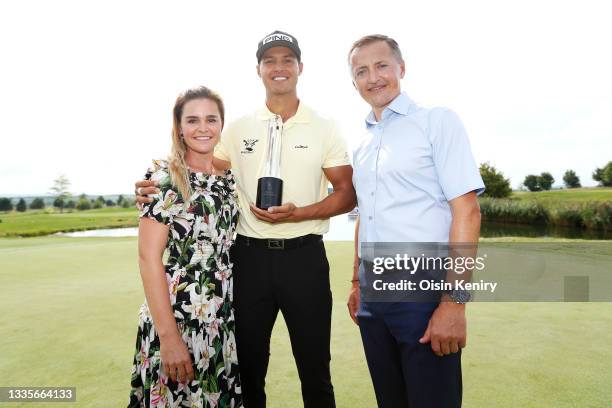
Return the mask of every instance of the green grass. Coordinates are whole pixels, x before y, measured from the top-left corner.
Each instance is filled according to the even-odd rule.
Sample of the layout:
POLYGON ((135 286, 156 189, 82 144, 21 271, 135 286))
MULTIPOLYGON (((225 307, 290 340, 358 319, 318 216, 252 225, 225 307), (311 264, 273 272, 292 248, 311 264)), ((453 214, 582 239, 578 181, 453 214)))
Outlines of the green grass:
POLYGON ((48 235, 53 233, 105 228, 133 227, 138 225, 137 211, 135 208, 105 208, 92 210, 67 212, 61 213, 52 210, 44 211, 35 211, 0 213, 0 237, 10 237, 23 236, 21 237, 48 235))
MULTIPOLYGON (((40 237, 24 239, 0 239, 0 256, 0 386, 77 386, 77 403, 55 403, 53 407, 124 407, 128 400, 130 373, 139 307, 143 297, 137 266, 136 238, 86 238, 40 237)), ((468 345, 463 354, 464 389, 464 407, 608 407, 612 396, 612 346, 612 303, 475 303, 468 306, 468 345)), ((347 316, 346 299, 352 260, 352 244, 348 242, 327 243, 334 299, 332 338, 332 374, 339 408, 372 408, 376 406, 357 328, 347 316)), ((293 408, 302 406, 298 380, 285 327, 280 317, 274 332, 267 390, 270 408, 293 408)), ((612 249, 599 254, 600 259, 612 260, 612 249)), ((39 406, 25 403, 9 405, 26 407, 39 406)), ((567 248, 559 244, 557 251, 567 252, 567 248)))
POLYGON ((600 187, 594 187, 592 188, 588 188, 566 189, 535 192, 521 191, 513 191, 511 198, 515 198, 521 200, 538 200, 552 204, 560 202, 564 202, 579 203, 587 201, 608 201, 612 200, 612 188, 600 187))

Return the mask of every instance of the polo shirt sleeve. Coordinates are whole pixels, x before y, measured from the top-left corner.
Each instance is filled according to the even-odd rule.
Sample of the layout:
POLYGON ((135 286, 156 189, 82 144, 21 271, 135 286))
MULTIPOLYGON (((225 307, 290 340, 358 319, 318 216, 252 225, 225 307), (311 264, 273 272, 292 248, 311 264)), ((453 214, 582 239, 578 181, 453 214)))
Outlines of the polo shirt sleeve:
POLYGON ((230 149, 231 139, 231 130, 228 126, 222 133, 220 140, 215 147, 214 152, 214 156, 219 159, 226 161, 231 162, 230 153, 231 147, 230 149))
POLYGON ((480 194, 484 191, 485 187, 471 150, 468 136, 460 119, 456 113, 449 109, 441 108, 433 108, 430 119, 430 131, 434 164, 438 175, 439 183, 445 196, 448 201, 472 191, 480 194))
POLYGON ((323 159, 323 163, 322 168, 328 168, 347 165, 350 165, 350 161, 346 142, 342 136, 336 124, 332 122, 331 130, 327 141, 323 159))

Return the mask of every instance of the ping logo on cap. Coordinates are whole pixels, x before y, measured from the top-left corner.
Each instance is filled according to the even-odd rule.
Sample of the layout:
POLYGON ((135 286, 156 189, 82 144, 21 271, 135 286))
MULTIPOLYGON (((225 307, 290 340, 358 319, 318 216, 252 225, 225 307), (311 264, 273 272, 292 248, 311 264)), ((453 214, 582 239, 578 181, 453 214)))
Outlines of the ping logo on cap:
POLYGON ((283 34, 271 34, 262 40, 262 45, 273 41, 287 41, 293 43, 293 38, 287 35, 283 34))

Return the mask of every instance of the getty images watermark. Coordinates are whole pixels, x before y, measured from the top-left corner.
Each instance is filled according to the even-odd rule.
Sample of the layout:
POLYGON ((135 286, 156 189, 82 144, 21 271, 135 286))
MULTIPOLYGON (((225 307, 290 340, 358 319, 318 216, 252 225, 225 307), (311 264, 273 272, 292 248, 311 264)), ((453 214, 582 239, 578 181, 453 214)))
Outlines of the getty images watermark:
POLYGON ((377 291, 393 290, 426 291, 450 291, 455 290, 478 291, 486 291, 495 292, 498 283, 482 280, 475 282, 461 277, 465 274, 474 271, 484 271, 486 255, 473 257, 467 256, 427 256, 423 253, 416 257, 405 254, 397 254, 393 257, 375 257, 372 261, 372 273, 378 275, 395 271, 408 273, 412 277, 421 271, 445 271, 445 277, 437 280, 429 279, 410 280, 402 279, 398 282, 386 282, 382 277, 373 281, 373 289, 377 291), (449 274, 457 275, 456 279, 450 279, 449 274))
POLYGON ((604 243, 557 243, 535 242, 526 243, 504 242, 480 242, 479 244, 467 243, 362 243, 360 249, 360 268, 359 273, 362 299, 366 301, 385 302, 439 302, 443 294, 455 291, 470 292, 470 301, 525 301, 529 302, 548 301, 612 301, 612 249, 604 243), (584 256, 585 252, 597 255, 589 258, 584 256))

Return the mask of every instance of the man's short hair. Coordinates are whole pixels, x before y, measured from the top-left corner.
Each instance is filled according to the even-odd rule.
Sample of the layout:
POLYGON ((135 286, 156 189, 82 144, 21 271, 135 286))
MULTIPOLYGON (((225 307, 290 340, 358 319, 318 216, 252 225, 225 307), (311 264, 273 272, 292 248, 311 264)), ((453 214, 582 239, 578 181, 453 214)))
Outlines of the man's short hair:
POLYGON ((348 54, 348 61, 350 66, 350 59, 352 52, 356 49, 379 41, 383 41, 389 46, 398 62, 403 62, 402 54, 398 44, 395 40, 385 35, 379 34, 374 34, 370 35, 367 35, 361 38, 354 42, 348 54))

